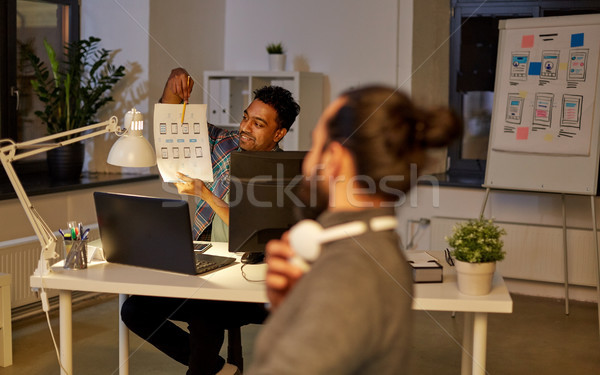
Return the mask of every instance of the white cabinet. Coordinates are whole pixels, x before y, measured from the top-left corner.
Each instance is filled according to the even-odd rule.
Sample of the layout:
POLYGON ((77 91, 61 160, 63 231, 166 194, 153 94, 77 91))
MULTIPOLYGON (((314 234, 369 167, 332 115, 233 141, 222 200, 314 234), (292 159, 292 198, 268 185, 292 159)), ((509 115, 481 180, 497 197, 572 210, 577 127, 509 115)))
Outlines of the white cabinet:
POLYGON ((322 73, 279 71, 275 72, 265 71, 254 72, 250 71, 205 71, 203 88, 204 96, 204 103, 208 104, 207 121, 212 124, 223 127, 238 129, 243 113, 253 98, 253 91, 267 85, 280 86, 290 91, 301 108, 300 114, 284 139, 279 144, 285 150, 309 150, 311 142, 311 133, 323 109, 323 77, 322 73))

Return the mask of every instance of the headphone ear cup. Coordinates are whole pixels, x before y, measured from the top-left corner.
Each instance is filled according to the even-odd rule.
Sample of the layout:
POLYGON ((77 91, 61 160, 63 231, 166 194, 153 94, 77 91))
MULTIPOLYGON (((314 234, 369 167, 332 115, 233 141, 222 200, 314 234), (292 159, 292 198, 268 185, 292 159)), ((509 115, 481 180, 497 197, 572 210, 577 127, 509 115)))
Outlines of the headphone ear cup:
POLYGON ((310 262, 314 261, 320 256, 321 244, 320 237, 323 231, 324 230, 320 224, 313 220, 302 220, 295 225, 290 229, 289 240, 291 246, 298 256, 310 262))

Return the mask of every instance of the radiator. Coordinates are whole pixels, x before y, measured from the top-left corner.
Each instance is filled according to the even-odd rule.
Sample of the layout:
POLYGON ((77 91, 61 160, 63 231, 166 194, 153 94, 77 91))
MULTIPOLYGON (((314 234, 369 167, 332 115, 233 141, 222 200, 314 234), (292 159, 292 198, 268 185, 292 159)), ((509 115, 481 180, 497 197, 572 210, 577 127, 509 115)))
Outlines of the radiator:
MULTIPOLYGON (((507 233, 503 238, 506 255, 505 259, 497 264, 498 269, 504 277, 518 279, 559 283, 564 283, 564 256, 562 227, 531 224, 512 223, 497 221, 496 223, 505 229, 507 233)), ((568 268, 569 283, 574 285, 591 286, 596 286, 596 274, 597 264, 592 229, 567 228, 568 268)), ((443 237, 451 235, 453 225, 466 219, 443 217, 431 217, 431 249, 442 249, 449 247, 443 237)))
MULTIPOLYGON (((22 238, 0 242, 0 272, 11 274, 11 305, 12 309, 18 308, 39 301, 36 293, 31 290, 29 279, 33 273, 37 266, 40 255, 41 247, 40 243, 36 236, 22 238)), ((90 240, 99 238, 97 224, 89 226, 91 230, 89 236, 90 240)), ((48 290, 48 297, 59 295, 55 290, 48 290)), ((60 241, 57 245, 57 251, 60 251, 60 241)))
POLYGON ((31 290, 29 283, 29 278, 37 266, 40 255, 41 246, 36 236, 15 240, 0 242, 0 272, 11 274, 12 279, 11 284, 11 306, 14 308, 29 304, 38 301, 37 296, 31 290))

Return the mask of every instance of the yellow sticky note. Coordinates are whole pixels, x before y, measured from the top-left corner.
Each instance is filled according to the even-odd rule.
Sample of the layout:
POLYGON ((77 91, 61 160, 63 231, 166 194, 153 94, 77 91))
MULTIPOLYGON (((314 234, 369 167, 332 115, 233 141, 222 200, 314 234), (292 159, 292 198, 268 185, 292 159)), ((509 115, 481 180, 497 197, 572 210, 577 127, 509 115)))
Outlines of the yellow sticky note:
POLYGON ((526 98, 527 94, 527 91, 520 91, 519 93, 519 97, 524 98, 526 98))
POLYGON ((549 133, 544 136, 544 140, 549 142, 553 141, 553 137, 554 138, 552 134, 549 133))
POLYGON ((567 70, 568 66, 568 63, 567 62, 563 62, 559 64, 559 70, 567 70))

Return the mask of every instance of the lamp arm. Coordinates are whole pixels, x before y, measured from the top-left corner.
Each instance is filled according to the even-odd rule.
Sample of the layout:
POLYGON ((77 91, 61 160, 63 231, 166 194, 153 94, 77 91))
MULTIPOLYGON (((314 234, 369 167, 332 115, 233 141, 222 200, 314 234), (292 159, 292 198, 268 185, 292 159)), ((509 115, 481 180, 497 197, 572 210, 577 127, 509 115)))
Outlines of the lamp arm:
POLYGON ((117 117, 113 116, 109 120, 99 123, 55 134, 26 142, 16 143, 11 140, 0 140, 0 159, 1 163, 4 168, 31 225, 41 245, 41 256, 35 274, 46 275, 50 270, 48 260, 57 257, 56 248, 57 239, 55 235, 39 214, 29 199, 22 184, 17 175, 12 164, 15 161, 53 149, 110 132, 119 134, 123 131, 117 127, 118 121, 117 117), (91 133, 82 135, 62 142, 54 143, 43 143, 63 137, 84 132, 90 130, 96 129, 104 127, 104 128, 91 133), (34 150, 17 154, 17 150, 27 149, 33 148, 34 150), (1 146, 2 143, 9 143, 5 146, 1 146))
MULTIPOLYGON (((126 130, 121 130, 118 126, 118 120, 116 116, 112 116, 109 120, 95 124, 90 125, 58 133, 32 140, 19 143, 15 143, 6 147, 14 150, 10 159, 12 161, 23 159, 35 155, 60 147, 87 139, 95 137, 99 135, 112 132, 119 135, 126 130), (84 134, 77 137, 54 143, 46 143, 48 142, 71 135, 83 133, 90 130, 96 129, 104 127, 104 128, 88 134, 84 134), (23 152, 17 154, 17 150, 27 150, 31 148, 31 151, 23 152)), ((3 146, 0 151, 5 152, 3 146)))
POLYGON ((11 162, 4 151, 8 147, 4 147, 0 153, 0 160, 15 191, 29 221, 32 226, 37 237, 41 245, 41 254, 36 273, 38 272, 42 275, 49 273, 48 259, 56 258, 57 254, 55 250, 57 239, 55 235, 44 220, 41 217, 30 201, 17 175, 11 162))

